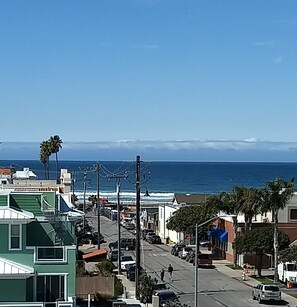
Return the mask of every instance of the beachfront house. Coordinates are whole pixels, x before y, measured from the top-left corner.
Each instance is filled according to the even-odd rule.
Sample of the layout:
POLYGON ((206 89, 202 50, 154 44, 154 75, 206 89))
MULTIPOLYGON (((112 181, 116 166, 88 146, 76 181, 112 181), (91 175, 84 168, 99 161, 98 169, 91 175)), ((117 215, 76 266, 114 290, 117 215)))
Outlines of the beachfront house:
POLYGON ((75 221, 81 217, 81 212, 77 211, 71 207, 68 195, 62 194, 56 191, 19 191, 2 189, 0 195, 0 306, 49 307, 56 306, 71 307, 75 306, 76 286, 76 252, 75 221))

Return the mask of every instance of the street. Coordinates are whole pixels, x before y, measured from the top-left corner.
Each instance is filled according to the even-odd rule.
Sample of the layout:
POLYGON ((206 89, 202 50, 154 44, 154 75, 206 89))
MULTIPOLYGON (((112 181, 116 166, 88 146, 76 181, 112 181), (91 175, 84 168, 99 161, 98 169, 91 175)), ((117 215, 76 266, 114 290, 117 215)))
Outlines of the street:
MULTIPOLYGON (((170 254, 171 247, 164 245, 153 245, 141 239, 141 266, 145 269, 148 274, 160 280, 160 274, 161 268, 165 268, 165 281, 172 290, 178 295, 181 302, 190 306, 194 306, 195 279, 194 274, 194 265, 170 254), (173 280, 169 282, 169 276, 167 272, 167 268, 170 263, 174 267, 173 280)), ((199 290, 198 301, 198 306, 205 306, 209 307, 220 306, 240 307, 245 306, 255 306, 259 305, 257 301, 253 301, 251 297, 251 288, 243 283, 219 272, 216 268, 212 269, 207 269, 199 268, 198 273, 199 281, 198 286, 199 290)), ((108 247, 109 243, 117 240, 117 223, 101 216, 101 232, 104 236, 106 243, 101 244, 101 247, 108 247)), ((133 237, 133 233, 121 227, 121 237, 133 237)), ((89 213, 87 217, 93 224, 96 229, 97 226, 97 217, 93 216, 89 213)), ((126 255, 133 255, 135 258, 135 251, 124 251, 126 255)), ((286 304, 281 305, 277 304, 271 305, 267 304, 264 306, 286 306, 286 304)))

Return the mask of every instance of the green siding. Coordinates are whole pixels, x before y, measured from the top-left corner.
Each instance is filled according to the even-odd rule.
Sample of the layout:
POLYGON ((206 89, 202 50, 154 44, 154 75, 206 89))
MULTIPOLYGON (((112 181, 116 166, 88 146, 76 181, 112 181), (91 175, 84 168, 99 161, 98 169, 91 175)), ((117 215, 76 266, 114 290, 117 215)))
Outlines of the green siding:
POLYGON ((42 216, 43 214, 41 210, 41 195, 35 194, 10 194, 10 206, 17 209, 24 210, 28 211, 34 214, 34 216, 42 216))
POLYGON ((67 264, 63 263, 43 264, 37 264, 34 266, 38 274, 47 273, 67 273, 67 279, 68 291, 67 295, 70 296, 75 296, 76 290, 76 250, 75 248, 73 249, 68 249, 67 252, 67 256, 68 262, 67 264))
POLYGON ((26 302, 27 298, 26 290, 27 288, 26 281, 27 283, 26 279, 14 279, 16 280, 10 279, 0 279, 0 302, 26 302))
POLYGON ((33 301, 34 297, 33 299, 34 287, 34 279, 35 278, 31 277, 27 279, 26 288, 26 301, 29 302, 33 301))
POLYGON ((0 195, 0 206, 7 206, 8 204, 8 195, 0 195))
POLYGON ((54 245, 54 240, 53 242, 55 232, 53 227, 50 223, 46 222, 41 222, 35 221, 28 224, 27 225, 27 246, 50 246, 54 245))
POLYGON ((43 196, 45 200, 46 200, 48 204, 50 204, 52 208, 55 208, 56 204, 56 193, 51 191, 47 192, 43 192, 43 196))
POLYGON ((1 241, 0 248, 0 255, 7 252, 8 250, 8 238, 9 230, 8 228, 9 226, 5 224, 0 224, 0 243, 1 241))

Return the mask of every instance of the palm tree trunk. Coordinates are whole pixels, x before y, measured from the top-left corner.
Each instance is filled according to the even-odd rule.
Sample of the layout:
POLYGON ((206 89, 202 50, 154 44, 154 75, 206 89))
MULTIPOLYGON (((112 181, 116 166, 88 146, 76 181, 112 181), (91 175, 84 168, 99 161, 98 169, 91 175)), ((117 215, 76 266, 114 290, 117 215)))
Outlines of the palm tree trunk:
POLYGON ((48 181, 50 176, 49 175, 49 160, 47 163, 47 179, 48 181))
POLYGON ((55 155, 56 159, 56 167, 57 181, 59 179, 58 168, 58 155, 56 151, 55 155))
POLYGON ((46 167, 46 163, 42 164, 44 165, 44 170, 45 180, 47 177, 47 172, 46 167))
MULTIPOLYGON (((236 240, 237 236, 237 217, 235 218, 233 218, 233 228, 234 238, 233 243, 236 240)), ((234 267, 237 267, 237 251, 235 247, 235 244, 233 244, 233 259, 234 267)))
POLYGON ((274 220, 274 268, 275 266, 274 275, 274 282, 278 283, 278 267, 277 269, 278 263, 278 226, 278 212, 277 210, 273 210, 274 220))

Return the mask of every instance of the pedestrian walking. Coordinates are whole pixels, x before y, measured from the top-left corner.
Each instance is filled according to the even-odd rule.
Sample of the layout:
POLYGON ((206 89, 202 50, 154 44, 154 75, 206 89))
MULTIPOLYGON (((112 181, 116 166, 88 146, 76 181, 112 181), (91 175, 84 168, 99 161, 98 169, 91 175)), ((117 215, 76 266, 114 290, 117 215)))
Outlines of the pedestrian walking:
POLYGON ((161 281, 163 282, 164 280, 165 271, 164 268, 162 268, 160 274, 161 281))
POLYGON ((169 264, 168 270, 169 276, 169 280, 172 281, 172 276, 173 268, 171 264, 169 264))

